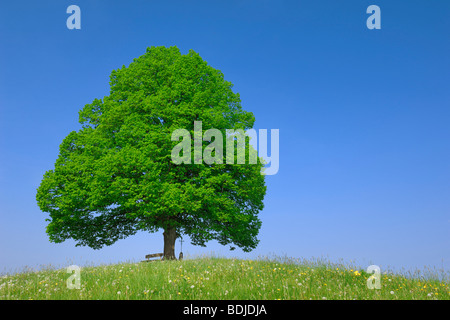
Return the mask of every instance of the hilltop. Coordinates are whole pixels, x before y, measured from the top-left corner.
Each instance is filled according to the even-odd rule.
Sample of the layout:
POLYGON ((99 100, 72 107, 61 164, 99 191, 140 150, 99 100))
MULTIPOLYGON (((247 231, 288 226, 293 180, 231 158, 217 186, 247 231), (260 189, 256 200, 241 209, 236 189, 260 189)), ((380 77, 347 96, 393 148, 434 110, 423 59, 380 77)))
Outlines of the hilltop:
POLYGON ((158 261, 82 267, 80 271, 80 289, 68 289, 67 282, 70 276, 66 269, 48 270, 7 275, 0 278, 0 299, 22 299, 26 300, 53 299, 123 299, 136 300, 147 299, 166 300, 183 299, 241 299, 250 300, 257 299, 268 300, 279 299, 284 300, 357 299, 415 299, 426 300, 431 299, 450 300, 449 282, 431 278, 427 279, 422 277, 412 278, 397 274, 381 274, 380 289, 368 289, 367 280, 371 274, 342 265, 291 259, 270 259, 248 260, 212 257, 203 257, 178 261, 158 261))

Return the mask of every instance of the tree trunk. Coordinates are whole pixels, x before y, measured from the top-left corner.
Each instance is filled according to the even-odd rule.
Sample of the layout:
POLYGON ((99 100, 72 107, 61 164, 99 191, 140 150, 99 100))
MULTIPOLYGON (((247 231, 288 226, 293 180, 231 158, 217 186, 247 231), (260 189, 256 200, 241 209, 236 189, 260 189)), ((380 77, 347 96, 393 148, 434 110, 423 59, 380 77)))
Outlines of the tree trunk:
POLYGON ((167 228, 164 232, 163 234, 164 238, 164 255, 163 259, 166 260, 176 260, 175 253, 175 252, 176 230, 172 228, 167 228))

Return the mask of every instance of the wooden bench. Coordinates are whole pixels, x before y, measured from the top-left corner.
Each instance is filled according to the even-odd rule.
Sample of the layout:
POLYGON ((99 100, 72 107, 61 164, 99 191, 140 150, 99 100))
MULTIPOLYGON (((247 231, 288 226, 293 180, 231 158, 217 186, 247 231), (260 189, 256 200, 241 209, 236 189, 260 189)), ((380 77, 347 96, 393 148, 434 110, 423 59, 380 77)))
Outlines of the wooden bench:
MULTIPOLYGON (((145 256, 146 260, 141 261, 143 262, 154 261, 157 259, 153 260, 151 260, 149 259, 156 258, 160 258, 161 261, 164 256, 164 254, 162 253, 157 253, 155 254, 149 254, 145 256)), ((183 258, 183 252, 180 252, 179 257, 180 262, 183 258)))
POLYGON ((152 261, 154 260, 149 260, 153 258, 158 258, 159 256, 160 260, 161 260, 164 255, 163 253, 157 253, 153 254, 149 254, 144 257, 147 259, 142 262, 152 261))

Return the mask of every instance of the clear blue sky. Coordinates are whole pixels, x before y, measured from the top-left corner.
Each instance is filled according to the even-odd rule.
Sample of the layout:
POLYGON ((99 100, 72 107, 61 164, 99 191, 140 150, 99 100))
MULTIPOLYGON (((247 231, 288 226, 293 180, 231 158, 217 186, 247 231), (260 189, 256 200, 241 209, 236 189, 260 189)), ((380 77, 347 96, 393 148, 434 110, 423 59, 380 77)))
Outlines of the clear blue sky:
POLYGON ((151 46, 177 46, 184 53, 193 48, 213 67, 221 70, 241 96, 243 108, 255 114, 255 129, 280 129, 280 169, 277 175, 267 177, 268 190, 261 218, 260 244, 254 252, 246 254, 239 250, 231 252, 212 241, 205 249, 184 243, 183 252, 191 254, 215 253, 250 258, 276 253, 300 258, 327 257, 333 261, 356 262, 365 267, 371 264, 398 269, 433 267, 450 270, 450 1, 396 1, 374 0, 335 1, 331 0, 309 1, 244 0, 238 1, 99 1, 53 1, 3 1, 0 7, 0 272, 20 270, 25 266, 84 264, 143 259, 144 254, 162 251, 163 235, 141 233, 100 250, 76 247, 71 240, 61 244, 50 243, 45 232, 47 214, 40 211, 35 200, 35 193, 45 171, 53 168, 62 140, 71 131, 80 129, 77 112, 86 104, 109 94, 109 76, 112 70, 128 64, 151 46), (381 7, 381 31, 366 28, 367 8, 372 3, 381 7), (81 30, 68 30, 66 9, 71 3, 81 7, 81 30))

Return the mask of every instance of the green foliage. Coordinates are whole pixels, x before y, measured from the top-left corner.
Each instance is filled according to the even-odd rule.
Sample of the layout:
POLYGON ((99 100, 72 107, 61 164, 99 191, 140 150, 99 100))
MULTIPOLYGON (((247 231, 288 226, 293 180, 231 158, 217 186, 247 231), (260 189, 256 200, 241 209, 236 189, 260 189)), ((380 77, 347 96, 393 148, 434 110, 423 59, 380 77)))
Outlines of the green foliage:
POLYGON ((50 214, 47 232, 51 241, 58 243, 70 238, 75 240, 78 245, 86 245, 97 249, 142 230, 150 232, 175 227, 177 234, 189 234, 193 244, 204 246, 207 241, 215 239, 224 245, 233 243, 246 251, 255 248, 258 242, 256 237, 261 225, 257 215, 263 208, 263 200, 266 190, 264 176, 260 174, 263 163, 239 165, 225 164, 174 164, 171 159, 171 151, 178 141, 171 141, 171 133, 176 129, 184 128, 190 131, 193 138, 194 121, 202 121, 203 131, 214 127, 223 132, 227 129, 250 129, 254 123, 254 115, 241 109, 239 94, 232 92, 232 83, 225 81, 222 73, 208 65, 198 54, 191 50, 183 56, 176 47, 152 47, 128 66, 112 71, 110 79, 110 95, 86 105, 78 114, 82 128, 77 132, 72 132, 63 140, 54 169, 46 172, 37 192, 36 199, 41 210, 50 214))

